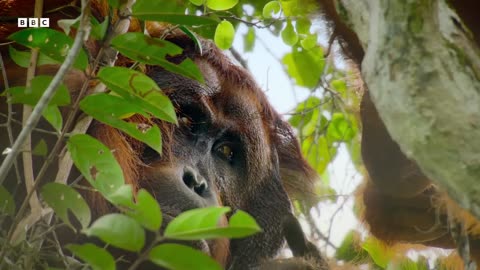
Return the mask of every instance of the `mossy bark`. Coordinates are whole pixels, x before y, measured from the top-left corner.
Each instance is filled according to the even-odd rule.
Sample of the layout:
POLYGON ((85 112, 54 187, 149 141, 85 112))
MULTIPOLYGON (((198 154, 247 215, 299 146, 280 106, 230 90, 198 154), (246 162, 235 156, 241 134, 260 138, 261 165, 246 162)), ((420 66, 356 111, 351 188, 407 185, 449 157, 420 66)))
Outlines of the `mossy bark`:
POLYGON ((362 66, 362 74, 374 102, 391 135, 399 144, 406 155, 416 161, 425 173, 442 187, 463 207, 480 219, 480 50, 473 41, 455 13, 444 1, 436 0, 419 1, 415 0, 398 1, 358 0, 340 0, 339 3, 347 12, 348 21, 357 33, 365 49, 366 53, 362 66))

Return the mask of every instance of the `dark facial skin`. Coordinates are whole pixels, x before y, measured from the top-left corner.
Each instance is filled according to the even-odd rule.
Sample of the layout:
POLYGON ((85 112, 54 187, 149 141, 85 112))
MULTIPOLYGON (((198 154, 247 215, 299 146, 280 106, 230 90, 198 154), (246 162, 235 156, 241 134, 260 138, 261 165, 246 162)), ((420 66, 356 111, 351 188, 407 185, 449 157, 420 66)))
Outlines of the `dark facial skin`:
MULTIPOLYGON (((210 43, 205 41, 203 56, 191 49, 196 45, 182 36, 173 42, 185 48, 186 54, 198 63, 206 82, 200 83, 165 71, 158 67, 148 67, 146 74, 154 80, 171 100, 176 110, 179 123, 175 125, 135 115, 129 121, 141 124, 158 124, 162 131, 162 155, 115 129, 94 121, 88 132, 111 149, 123 170, 126 181, 136 189, 145 188, 159 201, 164 217, 163 230, 168 222, 181 213, 194 208, 210 206, 230 206, 233 212, 218 222, 224 225, 231 214, 240 209, 252 215, 263 230, 252 237, 242 239, 206 241, 196 241, 188 244, 212 256, 228 269, 236 270, 256 268, 265 261, 274 259, 285 242, 283 223, 284 217, 291 215, 291 202, 289 196, 308 193, 316 176, 301 155, 297 139, 290 127, 271 106, 248 72, 231 64, 224 54, 210 43)), ((96 217, 116 210, 95 192, 82 191, 96 217)), ((24 71, 7 65, 11 86, 24 84, 24 71)), ((72 73, 65 82, 72 95, 79 89, 86 78, 72 73)), ((127 255, 124 251, 113 252, 115 257, 122 256, 126 262, 118 265, 119 269, 127 268, 138 254, 127 255)), ((38 68, 38 74, 54 74, 58 67, 38 68)), ((85 238, 77 240, 67 233, 62 242, 84 242, 85 238)), ((34 143, 46 135, 33 133, 34 143)), ((149 265, 142 265, 141 269, 159 269, 149 265)), ((71 181, 79 176, 79 172, 72 172, 71 181)), ((0 110, 6 108, 4 100, 0 100, 0 110)), ((55 141, 53 136, 46 141, 49 146, 55 141)), ((56 169, 53 165, 50 175, 55 176, 56 169)), ((7 145, 9 141, 1 139, 0 143, 7 145)), ((154 238, 147 235, 147 242, 154 238)))
MULTIPOLYGON (((208 187, 204 194, 196 194, 200 199, 193 199, 198 203, 202 204, 213 201, 209 196, 216 190, 222 205, 230 206, 234 210, 239 209, 249 212, 265 231, 249 238, 236 240, 231 240, 229 265, 231 269, 247 269, 259 263, 263 258, 273 258, 283 242, 281 225, 283 217, 291 212, 290 201, 280 181, 279 166, 276 148, 265 139, 267 132, 262 122, 262 112, 241 94, 241 89, 233 89, 228 97, 219 85, 209 84, 204 85, 167 73, 156 73, 152 77, 171 99, 177 110, 180 125, 174 131, 175 140, 172 146, 172 153, 175 159, 172 170, 178 179, 185 167, 191 168, 194 174, 206 182, 208 187)), ((167 184, 158 184, 156 188, 158 196, 170 194, 177 187, 168 187, 170 181, 161 181, 167 184)), ((170 199, 159 202, 163 208, 168 207, 170 199)), ((160 158, 157 164, 163 164, 160 158)), ((157 172, 159 166, 155 165, 157 172)), ((194 194, 188 189, 190 195, 194 194)))

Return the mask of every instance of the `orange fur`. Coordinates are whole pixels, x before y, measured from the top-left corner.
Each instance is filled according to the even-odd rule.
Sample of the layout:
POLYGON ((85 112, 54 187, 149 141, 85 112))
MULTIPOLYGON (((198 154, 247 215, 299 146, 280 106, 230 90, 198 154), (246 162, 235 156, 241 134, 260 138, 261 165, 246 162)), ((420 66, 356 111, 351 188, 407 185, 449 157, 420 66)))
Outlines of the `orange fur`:
MULTIPOLYGON (((210 104, 242 99, 245 105, 252 106, 260 112, 259 129, 265 130, 260 139, 265 145, 278 144, 278 158, 283 181, 291 196, 298 196, 309 193, 317 176, 313 170, 302 157, 299 145, 292 131, 268 102, 267 98, 247 71, 233 64, 212 42, 202 41, 203 54, 199 55, 193 42, 185 35, 178 31, 165 30, 165 25, 152 22, 147 22, 146 26, 152 37, 166 36, 165 38, 183 48, 184 52, 178 56, 172 56, 169 60, 173 62, 189 57, 198 63, 209 67, 218 78, 223 92, 214 100, 208 100, 210 104), (287 138, 287 142, 281 140, 278 135, 279 130, 289 133, 281 135, 287 138)), ((131 138, 119 131, 106 125, 96 122, 91 126, 88 132, 110 148, 121 167, 127 184, 131 184, 135 191, 141 188, 152 187, 156 184, 152 180, 144 179, 146 171, 167 169, 174 166, 175 162, 171 148, 175 139, 172 132, 178 127, 172 124, 135 115, 128 120, 132 122, 158 125, 162 132, 162 153, 161 164, 144 164, 141 159, 142 153, 145 149, 145 145, 131 138)), ((14 0, 0 1, 0 16, 12 16, 11 20, 0 23, 0 43, 8 42, 7 36, 18 30, 16 17, 30 17, 33 13, 34 0, 18 1, 14 0)), ((58 19, 72 19, 78 16, 78 1, 47 1, 43 9, 50 19, 50 24, 52 28, 58 29, 57 23, 58 19)), ((6 63, 10 85, 24 85, 24 75, 25 69, 17 67, 13 62, 8 59, 7 46, 0 46, 0 51, 6 63)), ((229 258, 229 241, 224 239, 215 240, 211 250, 213 257, 223 265, 226 265, 229 258)), ((97 192, 87 192, 86 196, 92 206, 96 217, 113 210, 112 208, 97 192)), ((258 153, 263 153, 260 160, 250 160, 258 176, 274 166, 270 149, 264 149, 258 149, 258 153)), ((85 74, 77 71, 73 71, 67 75, 65 82, 74 97, 85 80, 85 74)), ((91 8, 92 14, 102 22, 108 12, 108 6, 105 1, 92 1, 91 8)), ((95 58, 100 48, 98 42, 88 41, 86 46, 91 56, 95 58)), ((53 74, 58 70, 57 66, 46 66, 37 68, 37 74, 53 74)), ((256 191, 254 185, 248 190, 239 192, 243 197, 237 194, 231 194, 241 199, 253 197, 256 191)), ((214 112, 218 118, 227 121, 232 121, 228 112, 218 110, 214 112)), ((130 66, 132 61, 120 55, 116 66, 130 66)), ((132 20, 129 31, 140 31, 140 22, 132 20)), ((239 120, 235 125, 238 130, 248 130, 249 126, 239 120)), ((147 75, 154 75, 158 68, 146 66, 144 70, 147 75)), ((226 224, 227 220, 223 218, 220 223, 226 224)), ((162 89, 167 94, 171 89, 162 89)), ((113 21, 118 19, 114 16, 113 21)))
MULTIPOLYGON (((366 88, 359 108, 362 122, 362 156, 367 172, 367 176, 363 185, 359 188, 360 200, 363 205, 362 215, 373 235, 391 244, 400 242, 421 243, 427 245, 448 248, 456 248, 455 239, 451 236, 450 225, 461 224, 469 238, 472 256, 480 263, 480 221, 473 216, 448 197, 447 193, 435 185, 420 169, 415 162, 404 155, 395 141, 391 138, 372 101, 366 88)), ((337 12, 334 0, 319 0, 322 14, 332 28, 332 38, 339 42, 344 54, 354 61, 360 70, 364 54, 364 50, 355 32, 346 25, 337 12)), ((480 5, 477 1, 463 0, 450 0, 449 4, 458 14, 463 24, 458 27, 466 27, 467 33, 472 35, 472 39, 480 46, 480 29, 475 10, 479 9, 480 5)))

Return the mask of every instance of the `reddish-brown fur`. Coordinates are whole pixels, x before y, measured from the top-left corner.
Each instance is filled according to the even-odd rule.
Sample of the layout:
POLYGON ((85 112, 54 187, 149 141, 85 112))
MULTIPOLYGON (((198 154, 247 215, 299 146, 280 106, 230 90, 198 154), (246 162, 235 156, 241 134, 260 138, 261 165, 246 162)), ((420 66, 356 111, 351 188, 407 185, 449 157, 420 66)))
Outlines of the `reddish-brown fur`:
MULTIPOLYGON (((389 243, 401 242, 418 243, 439 247, 454 248, 455 244, 448 229, 447 224, 449 218, 464 225, 470 238, 471 253, 476 260, 480 262, 480 239, 478 227, 480 222, 448 198, 445 192, 439 190, 422 172, 415 162, 404 155, 397 144, 390 136, 366 90, 362 98, 360 109, 362 124, 362 157, 370 178, 362 187, 360 196, 363 200, 364 208, 363 216, 373 235, 389 243)), ((340 18, 335 9, 334 0, 319 0, 322 13, 333 29, 332 34, 339 42, 345 55, 349 57, 359 68, 364 56, 364 51, 355 33, 340 18)), ((480 8, 478 1, 462 0, 449 2, 473 36, 474 39, 480 47, 480 30, 477 12, 480 8)))
MULTIPOLYGON (((276 196, 283 199, 275 207, 287 204, 281 211, 290 211, 288 199, 283 189, 286 189, 290 197, 309 196, 316 174, 303 158, 297 141, 290 127, 271 106, 264 94, 247 71, 231 63, 223 53, 210 42, 202 40, 203 54, 199 55, 193 42, 186 36, 177 32, 171 32, 166 39, 184 48, 183 55, 172 57, 171 62, 177 62, 189 57, 199 64, 208 82, 210 74, 218 80, 219 93, 209 96, 200 96, 201 103, 210 108, 216 122, 231 123, 235 130, 245 135, 246 140, 257 147, 254 151, 246 153, 249 166, 248 174, 252 180, 241 190, 234 192, 220 186, 215 188, 218 195, 218 204, 233 204, 242 209, 249 209, 257 214, 258 221, 269 224, 270 220, 277 221, 281 216, 263 217, 264 210, 256 207, 266 205, 260 200, 272 200, 276 196), (259 112, 255 119, 248 120, 242 115, 228 109, 235 106, 259 112), (277 171, 282 182, 276 187, 267 188, 271 183, 266 182, 268 173, 277 171), (268 193, 257 194, 259 188, 268 193)), ((133 115, 128 121, 139 123, 157 124, 162 132, 162 153, 161 160, 148 164, 144 163, 141 156, 146 146, 115 129, 94 121, 88 132, 112 150, 123 171, 127 183, 132 185, 135 191, 143 187, 155 195, 157 184, 150 175, 168 174, 178 166, 172 148, 176 141, 174 134, 178 127, 169 123, 133 115)), ((241 247, 250 240, 245 240, 230 248, 228 240, 222 239, 210 244, 210 250, 213 257, 226 266, 232 258, 231 250, 245 250, 253 254, 245 259, 258 260, 255 250, 259 244, 268 247, 269 243, 262 241, 273 239, 272 250, 279 247, 282 241, 281 224, 264 227, 266 237, 256 239, 252 250, 241 247)), ((5 42, 8 34, 19 30, 16 26, 16 17, 29 17, 33 15, 33 1, 0 1, 0 16, 13 16, 6 21, 0 22, 0 43, 5 42)), ((58 12, 48 13, 51 27, 56 27, 56 21, 60 19, 75 18, 78 14, 76 9, 67 5, 70 1, 48 1, 43 10, 48 11, 66 5, 58 12)), ((25 84, 25 70, 15 65, 7 56, 5 45, 0 51, 6 64, 7 77, 11 86, 25 84)), ((95 192, 84 193, 96 216, 112 211, 111 206, 95 192)), ((65 82, 75 98, 81 85, 86 79, 83 73, 73 71, 65 82)), ((107 15, 105 1, 95 1, 92 5, 93 14, 100 18, 107 15)), ((37 67, 37 74, 55 74, 57 67, 52 66, 37 67)), ((163 72, 157 67, 147 67, 144 72, 153 78, 163 72)), ((152 23, 146 25, 153 37, 162 33, 157 24, 152 23)), ((88 42, 89 51, 94 58, 99 47, 93 42, 88 42)), ((116 64, 127 66, 131 64, 128 59, 121 57, 116 64)), ((176 90, 166 87, 161 89, 168 95, 174 95, 176 90)), ((0 99, 0 112, 6 113, 5 99, 0 99)), ((133 21, 129 31, 138 31, 138 22, 133 21)), ((2 148, 8 144, 6 138, 2 138, 0 144, 2 148)), ((228 219, 224 218, 220 223, 224 225, 228 219)), ((4 83, 1 79, 0 87, 4 89, 4 83)))

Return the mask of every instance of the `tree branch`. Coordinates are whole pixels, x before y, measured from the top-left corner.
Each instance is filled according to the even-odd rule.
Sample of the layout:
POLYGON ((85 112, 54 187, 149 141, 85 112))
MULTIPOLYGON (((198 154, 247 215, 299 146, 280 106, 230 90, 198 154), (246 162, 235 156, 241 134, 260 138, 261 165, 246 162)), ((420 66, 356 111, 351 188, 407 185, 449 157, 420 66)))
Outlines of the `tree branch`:
MULTIPOLYGON (((10 99, 11 95, 7 92, 6 96, 7 100, 7 113, 5 126, 7 130, 9 141, 9 145, 12 146, 14 142, 13 132, 12 127, 12 123, 14 120, 12 116, 13 112, 12 104, 10 99)), ((9 88, 8 76, 7 78, 6 70, 1 53, 0 54, 0 68, 2 72, 2 75, 4 83, 5 89, 9 88)), ((19 169, 17 160, 15 158, 14 162, 14 166, 15 172, 17 179, 17 183, 21 183, 21 177, 19 169)))
POLYGON ((446 190, 452 198, 480 219, 480 187, 479 183, 480 175, 480 101, 480 50, 454 20, 460 21, 444 0, 429 0, 420 2, 413 0, 403 1, 341 0, 355 31, 367 49, 362 66, 362 75, 369 89, 370 94, 389 132, 405 154, 416 161, 424 173, 446 190), (362 5, 368 4, 368 9, 355 7, 352 2, 362 5), (358 23, 368 18, 367 24, 358 23))
MULTIPOLYGON (((32 152, 31 137, 29 132, 24 141, 22 155, 24 178, 27 193, 33 193, 31 196, 29 201, 32 212, 41 212, 41 205, 36 192, 33 188, 34 184, 34 178, 33 165, 32 152)), ((27 89, 31 88, 31 81, 35 75, 39 50, 38 48, 32 48, 31 51, 31 55, 29 65, 27 69, 26 82, 26 87, 27 89)), ((34 18, 41 18, 43 13, 43 0, 36 0, 34 8, 34 18)), ((32 113, 32 107, 28 105, 24 105, 23 107, 22 122, 25 126, 32 113)))
MULTIPOLYGON (((84 0, 82 3, 82 19, 80 22, 80 26, 71 48, 62 64, 49 85, 33 110, 24 127, 18 136, 11 150, 0 167, 0 184, 2 184, 14 160, 20 151, 21 147, 31 133, 33 129, 37 124, 41 116, 43 110, 51 100, 63 79, 63 78, 73 64, 76 57, 82 47, 83 42, 88 36, 88 30, 89 18, 85 11, 88 6, 88 0, 84 0)), ((9 243, 10 239, 14 238, 14 232, 20 233, 20 230, 14 230, 22 213, 26 207, 25 201, 24 201, 8 233, 7 240, 0 253, 0 262, 2 260, 9 243)), ((38 220, 45 213, 32 211, 32 215, 26 217, 34 220, 38 220)), ((31 191, 35 191, 34 190, 39 181, 34 183, 31 191)), ((29 192, 26 199, 27 200, 32 196, 33 192, 29 192)), ((29 226, 24 226, 23 230, 29 226)), ((28 224, 33 224, 32 222, 28 222, 28 224)))

